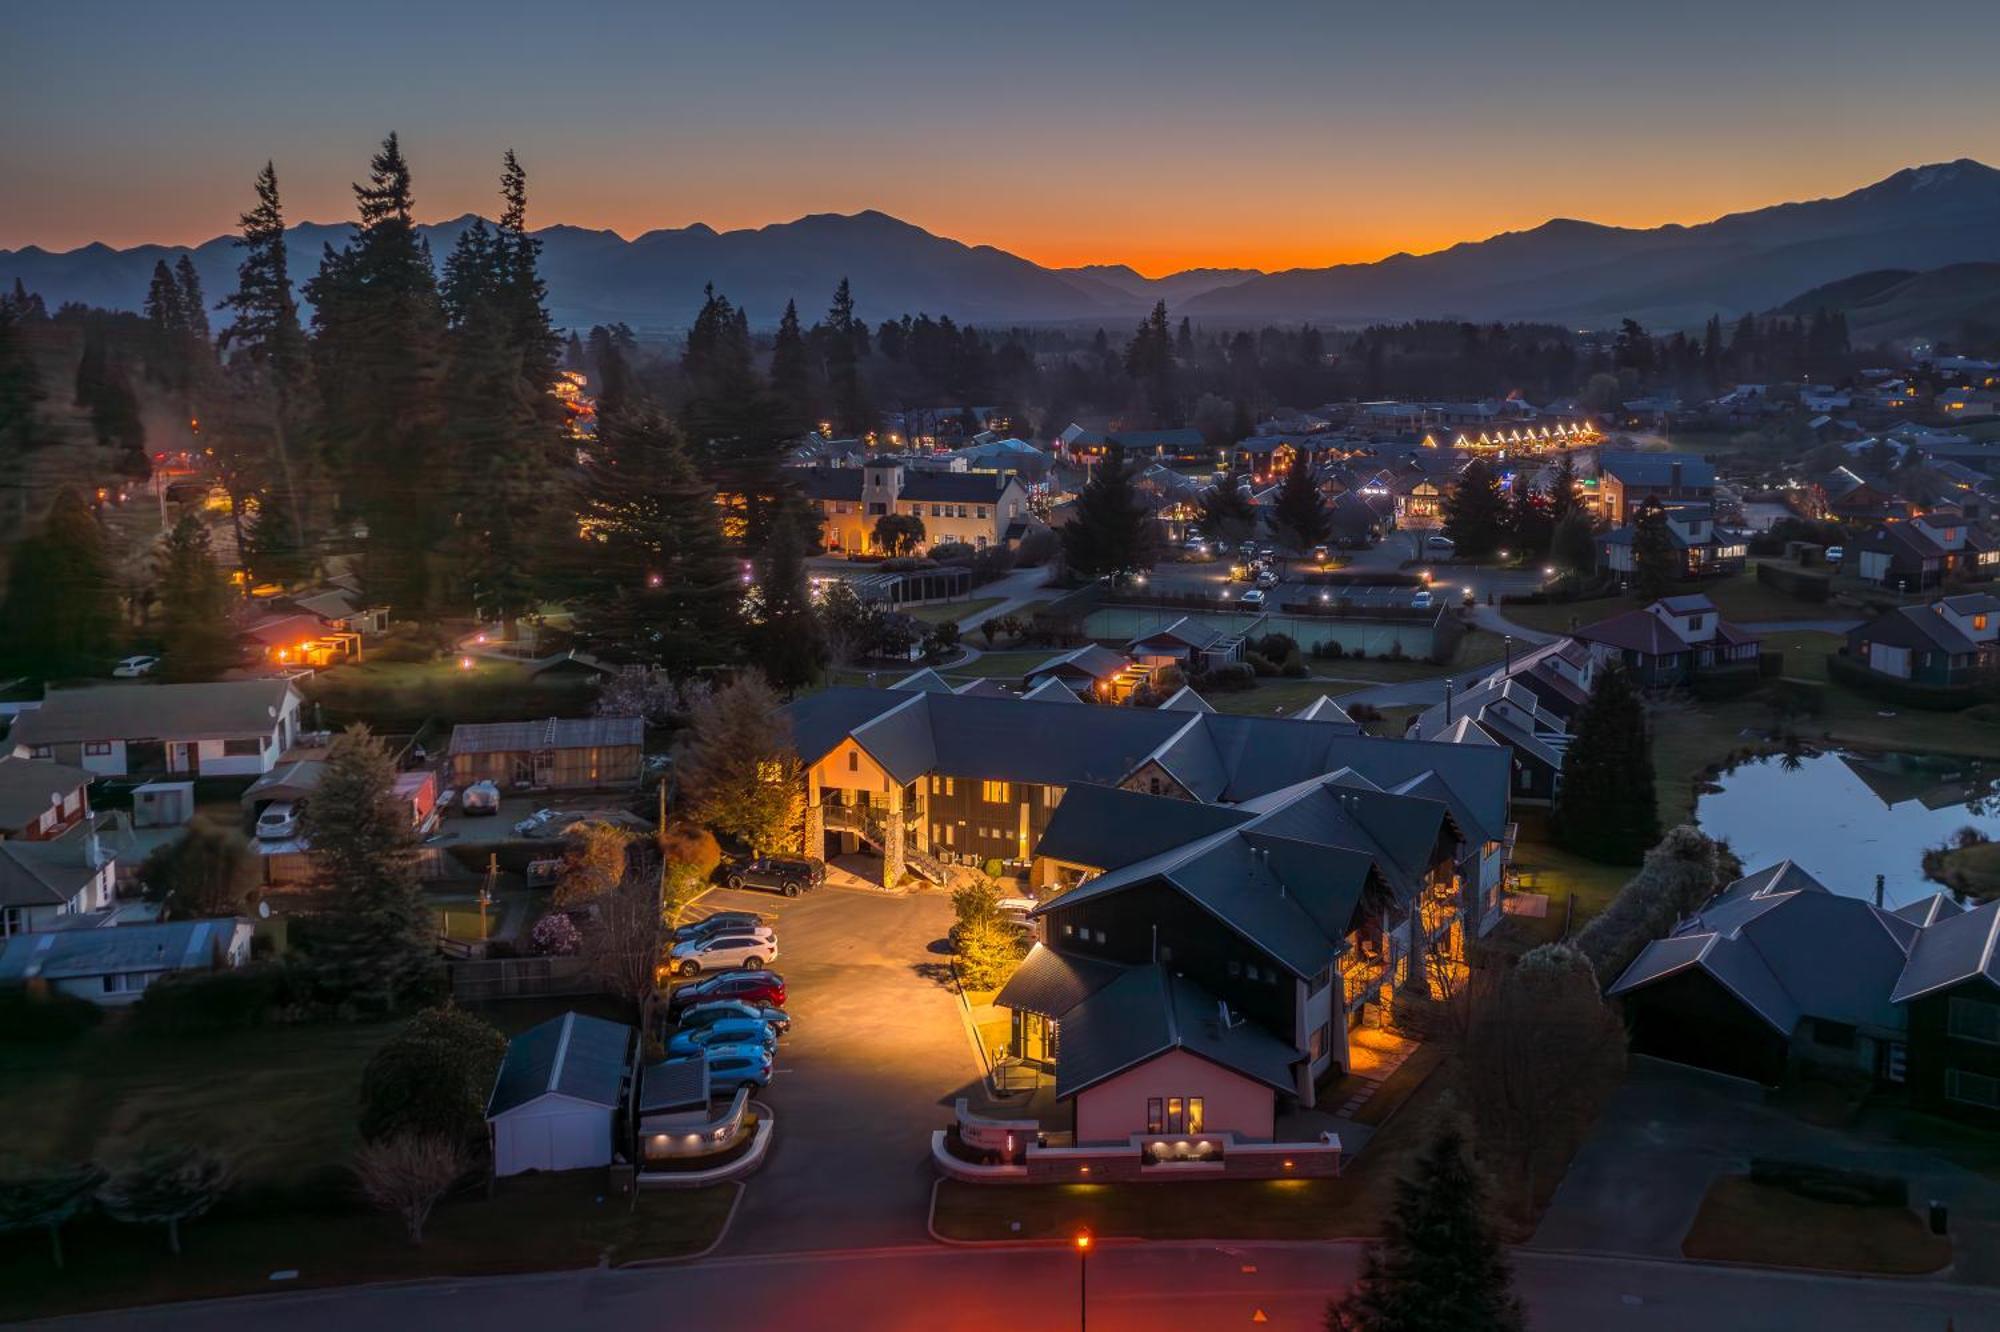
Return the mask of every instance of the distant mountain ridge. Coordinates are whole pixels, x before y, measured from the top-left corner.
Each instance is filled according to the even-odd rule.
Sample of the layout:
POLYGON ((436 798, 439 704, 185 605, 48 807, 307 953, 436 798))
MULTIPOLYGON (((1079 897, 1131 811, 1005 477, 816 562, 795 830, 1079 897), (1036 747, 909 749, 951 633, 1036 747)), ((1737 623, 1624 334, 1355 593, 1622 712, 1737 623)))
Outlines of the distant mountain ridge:
POLYGON ((1969 324, 2000 331, 2000 263, 1965 263, 1923 272, 1889 269, 1863 273, 1809 290, 1776 309, 1779 314, 1807 316, 1821 309, 1846 315, 1851 340, 1858 344, 1890 342, 1925 336, 1954 336, 1969 324))
MULTIPOLYGON (((1084 321, 1120 326, 1165 299, 1173 316, 1211 325, 1314 322, 1337 326, 1417 318, 1530 319, 1597 326, 1629 316, 1660 327, 1695 326, 1708 317, 1772 309, 1813 288, 1886 269, 1921 275, 1956 265, 2000 263, 2000 170, 1962 160, 1908 169, 1837 198, 1779 204, 1697 224, 1625 229, 1564 218, 1425 255, 1266 274, 1244 269, 1198 269, 1149 280, 1124 264, 1052 269, 994 247, 963 244, 877 211, 814 215, 758 228, 719 232, 703 224, 651 231, 628 241, 611 232, 557 224, 541 231, 552 314, 565 327, 624 321, 644 333, 671 332, 689 324, 709 283, 748 311, 754 325, 772 327, 790 298, 809 322, 823 310, 839 278, 851 278, 859 312, 871 321, 920 311, 986 326, 1084 321)), ((211 298, 233 290, 237 253, 229 236, 195 247, 90 245, 60 254, 34 247, 0 252, 0 282, 22 281, 49 300, 137 309, 155 261, 190 252, 211 298)), ((293 271, 301 281, 315 270, 322 245, 342 242, 348 226, 307 223, 293 227, 293 271)), ((440 264, 470 216, 421 227, 440 264)), ((1910 315, 1946 308, 1941 296, 1910 315)))

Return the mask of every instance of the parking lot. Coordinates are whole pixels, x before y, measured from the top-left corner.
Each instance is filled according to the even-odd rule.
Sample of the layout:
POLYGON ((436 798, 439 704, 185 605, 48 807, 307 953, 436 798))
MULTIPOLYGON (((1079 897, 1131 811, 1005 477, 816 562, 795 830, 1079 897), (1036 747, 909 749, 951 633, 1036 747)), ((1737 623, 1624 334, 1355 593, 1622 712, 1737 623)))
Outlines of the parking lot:
POLYGON ((773 970, 785 978, 793 1029, 779 1046, 771 1086, 761 1095, 777 1116, 777 1132, 769 1158, 749 1183, 723 1252, 750 1253, 922 1243, 931 1182, 929 1133, 947 1123, 952 1100, 976 1087, 980 1072, 946 979, 945 939, 952 918, 948 900, 940 895, 889 896, 828 886, 796 899, 752 891, 715 890, 689 912, 690 920, 717 910, 756 910, 776 929, 779 953, 773 970))

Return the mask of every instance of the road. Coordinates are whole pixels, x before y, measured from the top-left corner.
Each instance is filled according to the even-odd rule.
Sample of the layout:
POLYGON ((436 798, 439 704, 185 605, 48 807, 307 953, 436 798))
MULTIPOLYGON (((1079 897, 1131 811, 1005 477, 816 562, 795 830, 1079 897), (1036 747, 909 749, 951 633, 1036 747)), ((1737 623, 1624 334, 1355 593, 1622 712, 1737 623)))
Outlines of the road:
MULTIPOLYGON (((228 1332, 283 1324, 288 1332, 344 1332, 358 1327, 507 1332, 546 1332, 552 1328, 668 1329, 741 1327, 809 1330, 1070 1332, 1078 1327, 1078 1259, 1068 1249, 971 1249, 929 1247, 716 1259, 682 1267, 594 1271, 336 1290, 151 1309, 65 1320, 63 1326, 150 1332, 228 1332)), ((1842 1332, 1912 1329, 1986 1332, 2000 1327, 2000 1306, 1990 1291, 1935 1282, 1851 1279, 1698 1265, 1518 1252, 1515 1279, 1536 1332, 1758 1332, 1780 1327, 1842 1332)), ((1112 1244, 1100 1246, 1088 1260, 1088 1322, 1102 1332, 1222 1329, 1254 1325, 1305 1332, 1319 1329, 1325 1300, 1353 1278, 1361 1250, 1354 1244, 1112 1244)))

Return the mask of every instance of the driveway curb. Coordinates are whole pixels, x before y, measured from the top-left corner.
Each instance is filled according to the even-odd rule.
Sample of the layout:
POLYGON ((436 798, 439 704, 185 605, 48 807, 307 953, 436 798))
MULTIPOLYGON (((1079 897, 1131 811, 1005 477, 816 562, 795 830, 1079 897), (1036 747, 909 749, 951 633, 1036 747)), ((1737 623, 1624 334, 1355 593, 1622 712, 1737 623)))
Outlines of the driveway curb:
POLYGON ((709 1257, 727 1240, 747 1189, 741 1180, 728 1181, 736 1192, 729 1209, 715 1236, 707 1246, 695 1252, 679 1256, 635 1260, 614 1266, 606 1264, 601 1270, 620 1271, 676 1266, 696 1262, 709 1257))

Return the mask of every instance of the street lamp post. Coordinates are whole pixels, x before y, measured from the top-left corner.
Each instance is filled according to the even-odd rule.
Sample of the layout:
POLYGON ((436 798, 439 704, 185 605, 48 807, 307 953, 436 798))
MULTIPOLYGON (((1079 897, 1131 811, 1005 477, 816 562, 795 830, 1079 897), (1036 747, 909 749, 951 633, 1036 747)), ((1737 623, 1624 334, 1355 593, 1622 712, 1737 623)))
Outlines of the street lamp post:
POLYGON ((1092 1242, 1092 1235, 1087 1229, 1078 1233, 1074 1241, 1079 1257, 1079 1332, 1087 1332, 1087 1261, 1092 1242))
POLYGON ((1503 676, 1511 676, 1511 655, 1513 640, 1511 634, 1503 635, 1503 649, 1505 656, 1505 665, 1503 671, 1503 676))

